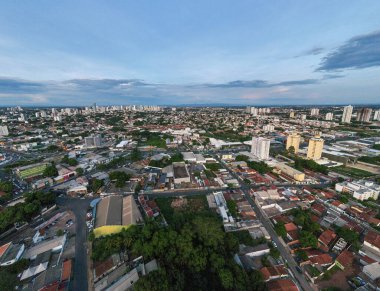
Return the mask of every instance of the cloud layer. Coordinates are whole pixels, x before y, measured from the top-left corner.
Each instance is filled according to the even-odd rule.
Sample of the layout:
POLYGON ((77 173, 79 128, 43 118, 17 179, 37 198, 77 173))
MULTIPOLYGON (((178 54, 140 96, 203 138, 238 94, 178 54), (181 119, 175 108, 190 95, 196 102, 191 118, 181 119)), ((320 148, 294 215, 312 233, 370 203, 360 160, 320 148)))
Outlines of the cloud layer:
POLYGON ((346 69, 359 69, 380 66, 380 30, 369 34, 357 36, 352 38, 322 59, 321 63, 317 70, 318 71, 336 71, 346 69))

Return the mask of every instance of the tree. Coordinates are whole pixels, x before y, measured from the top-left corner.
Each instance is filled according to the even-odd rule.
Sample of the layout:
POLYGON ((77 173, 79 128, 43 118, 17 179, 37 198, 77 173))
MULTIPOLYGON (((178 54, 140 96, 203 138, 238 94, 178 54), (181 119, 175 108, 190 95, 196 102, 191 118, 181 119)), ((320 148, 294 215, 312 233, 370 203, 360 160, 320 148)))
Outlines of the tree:
POLYGON ((104 183, 103 180, 95 179, 93 179, 91 183, 91 188, 94 193, 95 193, 102 187, 104 183))
POLYGON ((300 242, 303 247, 308 247, 317 248, 318 245, 318 241, 315 235, 312 233, 308 231, 303 231, 303 229, 300 233, 300 242))
POLYGON ((133 162, 135 162, 141 160, 142 156, 141 152, 136 148, 134 148, 131 153, 130 158, 133 162))
POLYGON ((64 235, 64 231, 62 229, 58 229, 56 232, 56 236, 63 236, 64 235))
POLYGON ((48 165, 45 169, 43 173, 44 176, 47 177, 54 177, 58 175, 58 171, 55 166, 54 164, 50 164, 52 165, 48 165))
POLYGON ((290 146, 288 149, 289 154, 295 154, 295 150, 294 146, 290 146))
POLYGON ((76 171, 77 176, 82 176, 84 172, 83 168, 78 167, 75 171, 76 171))
POLYGON ((285 238, 287 235, 287 233, 284 223, 280 221, 280 222, 277 223, 274 228, 277 234, 283 238, 285 238))

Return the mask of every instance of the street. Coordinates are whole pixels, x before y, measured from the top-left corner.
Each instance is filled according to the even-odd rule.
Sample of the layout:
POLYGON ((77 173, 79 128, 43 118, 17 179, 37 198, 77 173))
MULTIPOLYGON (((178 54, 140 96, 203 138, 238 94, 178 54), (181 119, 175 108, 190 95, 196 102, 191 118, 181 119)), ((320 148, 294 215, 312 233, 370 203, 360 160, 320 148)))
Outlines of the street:
POLYGON ((64 209, 72 210, 76 218, 75 241, 75 253, 73 279, 72 290, 88 290, 87 265, 87 237, 86 214, 87 210, 92 199, 91 198, 83 199, 79 199, 62 197, 57 197, 57 205, 61 206, 64 209))

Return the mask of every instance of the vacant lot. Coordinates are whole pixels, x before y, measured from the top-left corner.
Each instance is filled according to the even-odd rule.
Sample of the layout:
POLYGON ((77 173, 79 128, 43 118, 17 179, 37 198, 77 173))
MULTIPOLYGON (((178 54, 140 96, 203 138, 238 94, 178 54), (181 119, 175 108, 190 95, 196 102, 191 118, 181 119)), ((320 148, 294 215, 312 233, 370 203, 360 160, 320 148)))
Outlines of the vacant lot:
POLYGON ((339 166, 340 167, 336 167, 332 168, 332 171, 345 175, 350 176, 354 178, 363 178, 373 176, 373 174, 367 171, 359 169, 349 167, 339 166))

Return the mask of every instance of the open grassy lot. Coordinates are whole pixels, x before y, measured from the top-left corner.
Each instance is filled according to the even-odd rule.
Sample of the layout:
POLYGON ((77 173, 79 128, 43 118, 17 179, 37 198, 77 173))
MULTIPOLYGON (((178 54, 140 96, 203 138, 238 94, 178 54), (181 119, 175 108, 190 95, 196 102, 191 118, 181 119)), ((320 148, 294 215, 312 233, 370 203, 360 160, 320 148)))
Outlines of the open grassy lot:
POLYGON ((24 170, 20 172, 20 178, 24 179, 27 178, 31 177, 36 176, 42 175, 44 171, 47 166, 45 163, 44 165, 40 165, 35 167, 24 170))
POLYGON ((369 172, 359 169, 341 166, 337 167, 331 168, 332 171, 355 178, 364 178, 373 176, 373 174, 369 172))

